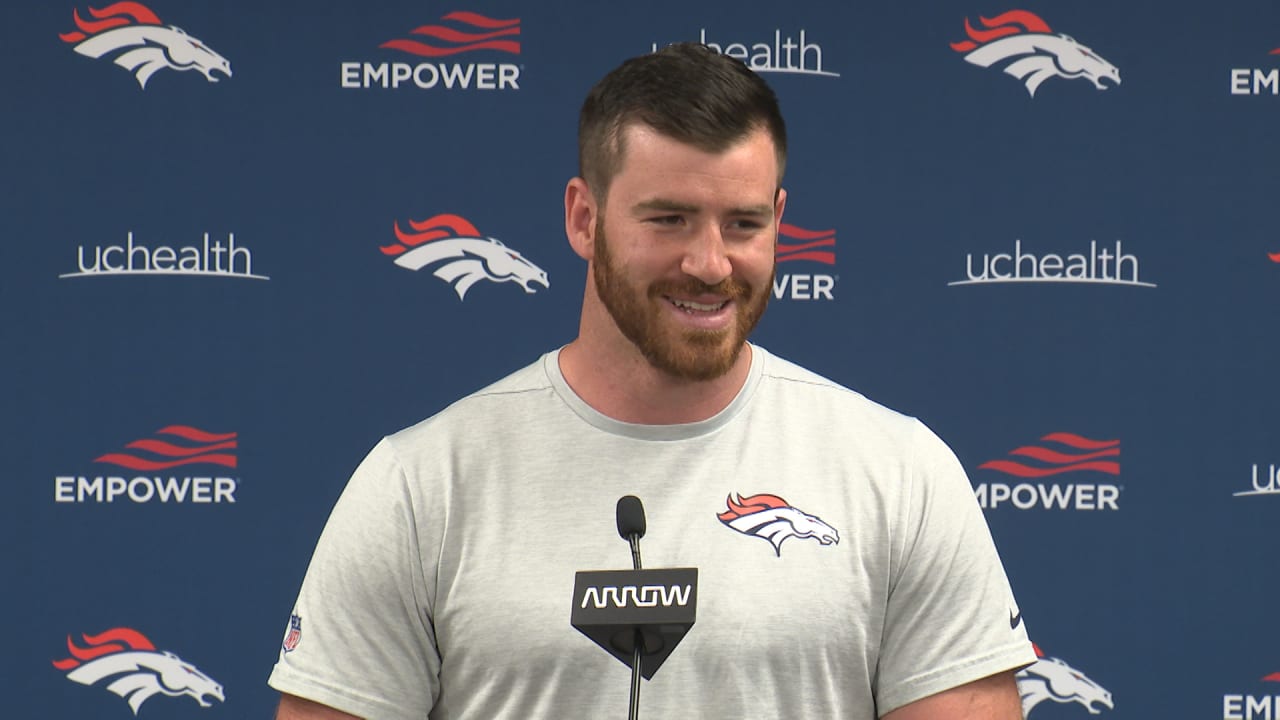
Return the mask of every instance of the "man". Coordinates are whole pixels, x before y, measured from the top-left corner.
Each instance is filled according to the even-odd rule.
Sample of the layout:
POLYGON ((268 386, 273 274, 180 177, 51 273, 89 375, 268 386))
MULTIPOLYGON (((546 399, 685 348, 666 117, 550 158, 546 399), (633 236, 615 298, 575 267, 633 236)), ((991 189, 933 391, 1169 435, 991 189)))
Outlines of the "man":
POLYGON ((629 670, 568 625, 575 570, 621 568, 628 553, 613 529, 614 503, 625 493, 641 496, 648 510, 647 565, 700 568, 698 621, 644 691, 643 714, 659 718, 835 718, 911 720, 1011 720, 1022 717, 1012 671, 1036 660, 984 521, 956 458, 924 426, 747 343, 771 290, 776 238, 787 196, 780 186, 786 150, 785 129, 772 90, 742 64, 691 43, 625 62, 590 91, 579 122, 580 174, 565 189, 565 231, 589 269, 578 338, 558 351, 377 445, 353 476, 316 548, 271 685, 284 692, 278 719, 383 718, 619 718, 627 706, 629 670))

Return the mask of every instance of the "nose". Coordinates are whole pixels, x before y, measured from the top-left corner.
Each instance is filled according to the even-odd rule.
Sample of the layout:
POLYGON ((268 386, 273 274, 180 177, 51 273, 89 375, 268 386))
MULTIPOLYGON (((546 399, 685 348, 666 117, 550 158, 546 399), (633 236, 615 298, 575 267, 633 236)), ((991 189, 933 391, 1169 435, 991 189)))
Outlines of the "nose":
POLYGON ((711 225, 692 237, 686 247, 680 268, 684 273, 709 285, 717 284, 731 275, 732 267, 721 230, 718 226, 711 225))

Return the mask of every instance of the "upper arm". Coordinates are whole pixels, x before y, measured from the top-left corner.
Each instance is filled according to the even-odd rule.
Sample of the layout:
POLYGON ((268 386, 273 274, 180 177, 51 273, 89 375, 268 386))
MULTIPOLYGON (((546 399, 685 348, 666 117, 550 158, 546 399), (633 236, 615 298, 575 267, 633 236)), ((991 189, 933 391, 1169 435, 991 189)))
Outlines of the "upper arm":
MULTIPOLYGON (((890 554, 891 570, 877 670, 876 701, 882 711, 903 707, 923 697, 947 696, 945 691, 1006 670, 1030 665, 1036 659, 991 535, 962 466, 947 447, 922 425, 916 425, 911 451, 913 457, 890 554)), ((1018 706, 1016 684, 1006 677, 1007 692, 1018 706)))
MULTIPOLYGON (((435 573, 418 551, 419 521, 438 528, 440 523, 416 516, 407 478, 389 442, 382 441, 359 466, 335 506, 318 541, 290 619, 299 626, 290 647, 282 648, 267 684, 281 692, 298 694, 360 716, 384 718, 424 718, 432 707, 438 683, 439 658, 431 625, 429 591, 423 573, 435 573)), ((319 718, 352 716, 319 714, 319 718)))
POLYGON ((940 692, 900 707, 884 715, 881 720, 1023 720, 1020 698, 1013 671, 1006 671, 940 692))
POLYGON ((303 698, 285 693, 281 695, 281 700, 274 720, 360 720, 358 717, 303 698))

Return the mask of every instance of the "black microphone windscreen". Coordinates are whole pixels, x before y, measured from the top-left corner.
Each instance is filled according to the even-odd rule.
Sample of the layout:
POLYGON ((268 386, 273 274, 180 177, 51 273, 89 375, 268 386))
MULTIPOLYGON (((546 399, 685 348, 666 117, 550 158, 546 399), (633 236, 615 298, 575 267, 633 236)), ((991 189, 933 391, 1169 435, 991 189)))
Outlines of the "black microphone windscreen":
POLYGON ((646 522, 644 510, 641 502, 637 497, 629 495, 618 499, 616 517, 618 531, 621 537, 629 540, 632 535, 643 537, 646 530, 646 522))

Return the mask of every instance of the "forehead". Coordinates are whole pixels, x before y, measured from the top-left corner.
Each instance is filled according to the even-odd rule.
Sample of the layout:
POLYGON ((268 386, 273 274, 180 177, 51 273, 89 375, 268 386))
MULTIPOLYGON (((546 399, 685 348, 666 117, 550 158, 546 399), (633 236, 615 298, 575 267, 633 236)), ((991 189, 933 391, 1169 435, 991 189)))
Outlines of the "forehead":
POLYGON ((710 151, 669 137, 646 125, 632 124, 621 129, 619 139, 621 148, 618 169, 610 184, 608 194, 629 196, 686 192, 749 194, 768 200, 773 197, 779 182, 777 152, 771 137, 765 129, 758 127, 720 151, 710 151))

